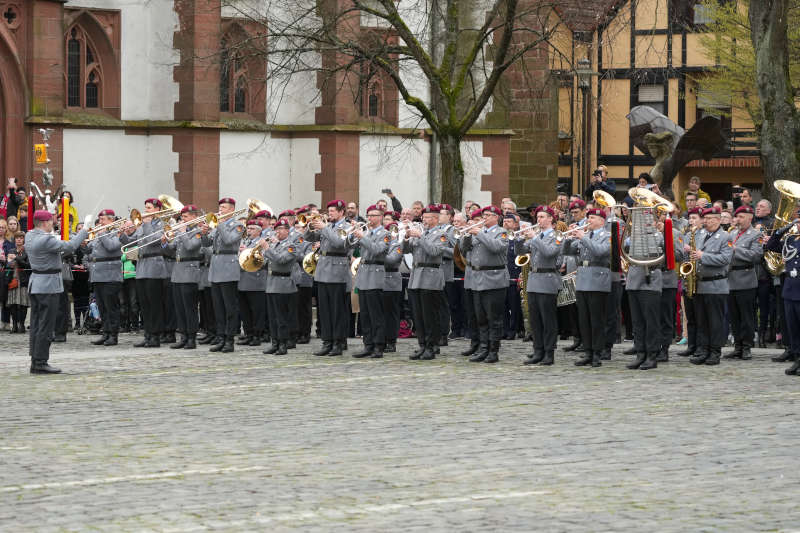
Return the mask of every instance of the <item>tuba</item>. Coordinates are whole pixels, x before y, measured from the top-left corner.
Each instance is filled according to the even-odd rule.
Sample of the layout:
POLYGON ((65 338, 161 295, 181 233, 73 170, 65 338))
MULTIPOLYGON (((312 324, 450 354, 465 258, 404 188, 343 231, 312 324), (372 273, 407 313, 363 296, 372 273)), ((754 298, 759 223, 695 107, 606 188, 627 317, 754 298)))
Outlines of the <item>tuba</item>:
MULTIPOLYGON (((787 180, 776 180, 773 185, 780 194, 780 199, 776 209, 772 232, 792 223, 797 206, 797 203, 800 198, 800 184, 787 180)), ((764 260, 767 268, 771 275, 777 276, 783 273, 785 265, 782 254, 778 252, 766 251, 764 254, 764 260)))
POLYGON ((244 271, 251 272, 256 272, 265 266, 266 260, 262 251, 258 246, 255 247, 246 249, 239 253, 238 260, 240 266, 244 271))
POLYGON ((629 208, 630 218, 622 237, 622 243, 629 239, 630 245, 627 253, 623 246, 620 255, 630 265, 635 265, 647 268, 655 266, 664 260, 665 256, 659 243, 658 232, 655 222, 655 210, 663 210, 669 213, 674 210, 674 205, 666 199, 645 188, 635 187, 628 190, 628 194, 634 201, 634 207, 629 208))

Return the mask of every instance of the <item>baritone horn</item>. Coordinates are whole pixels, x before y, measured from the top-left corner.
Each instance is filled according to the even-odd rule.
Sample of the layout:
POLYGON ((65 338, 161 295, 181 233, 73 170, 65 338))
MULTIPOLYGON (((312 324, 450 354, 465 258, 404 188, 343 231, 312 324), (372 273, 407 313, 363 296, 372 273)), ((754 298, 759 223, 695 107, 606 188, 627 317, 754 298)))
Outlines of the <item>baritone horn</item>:
POLYGON ((266 261, 264 254, 259 246, 254 246, 256 247, 246 249, 241 252, 238 257, 238 261, 242 269, 248 272, 255 272, 263 268, 266 261))
MULTIPOLYGON (((776 180, 773 185, 780 195, 780 198, 775 212, 775 216, 771 234, 777 230, 787 225, 792 223, 797 207, 797 203, 800 198, 800 184, 787 180, 776 180)), ((781 252, 765 251, 764 258, 767 268, 771 275, 777 276, 783 273, 785 267, 785 263, 781 252)))

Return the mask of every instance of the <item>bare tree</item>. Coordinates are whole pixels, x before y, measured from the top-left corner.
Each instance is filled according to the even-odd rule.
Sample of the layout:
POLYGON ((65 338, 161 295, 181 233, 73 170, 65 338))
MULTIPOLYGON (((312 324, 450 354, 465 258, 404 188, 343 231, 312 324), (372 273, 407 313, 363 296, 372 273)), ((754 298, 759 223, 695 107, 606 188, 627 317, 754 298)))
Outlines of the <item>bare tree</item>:
POLYGON ((276 88, 278 79, 287 82, 282 86, 291 90, 289 80, 304 72, 323 80, 319 87, 323 105, 345 94, 357 100, 362 92, 365 78, 378 75, 384 76, 394 84, 402 100, 415 114, 419 123, 425 123, 438 139, 442 187, 441 201, 461 206, 464 171, 461 154, 461 143, 487 110, 503 77, 510 67, 538 49, 547 52, 551 39, 563 23, 554 14, 552 3, 533 0, 331 0, 225 0, 227 7, 267 28, 268 46, 248 53, 263 54, 267 59, 271 86, 276 88))

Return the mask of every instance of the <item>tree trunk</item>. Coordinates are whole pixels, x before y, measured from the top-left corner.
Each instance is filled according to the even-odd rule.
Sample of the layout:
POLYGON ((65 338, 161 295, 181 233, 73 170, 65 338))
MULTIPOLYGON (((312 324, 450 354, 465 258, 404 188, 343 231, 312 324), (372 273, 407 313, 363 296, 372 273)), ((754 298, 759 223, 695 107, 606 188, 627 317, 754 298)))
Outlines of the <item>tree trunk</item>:
POLYGON ((789 75, 789 60, 787 30, 789 0, 760 0, 749 4, 749 14, 752 40, 755 53, 756 83, 760 100, 760 109, 763 120, 760 131, 760 144, 762 167, 764 171, 765 194, 775 199, 776 193, 772 185, 775 180, 780 179, 796 180, 800 168, 798 164, 797 147, 798 116, 793 99, 793 92, 789 75))
POLYGON ((460 209, 462 205, 462 193, 464 181, 464 172, 462 159, 460 149, 461 138, 451 135, 443 134, 439 136, 439 145, 441 168, 442 195, 441 202, 450 204, 456 209, 460 209))

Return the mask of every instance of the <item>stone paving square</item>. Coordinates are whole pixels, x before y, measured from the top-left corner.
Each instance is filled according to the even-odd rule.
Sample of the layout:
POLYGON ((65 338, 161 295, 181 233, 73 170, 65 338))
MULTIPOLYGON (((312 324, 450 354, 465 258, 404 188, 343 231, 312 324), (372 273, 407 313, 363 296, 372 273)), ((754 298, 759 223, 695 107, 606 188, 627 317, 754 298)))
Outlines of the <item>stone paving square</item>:
POLYGON ((89 345, 90 338, 70 334, 68 344, 54 345, 50 362, 66 371, 60 376, 29 376, 26 337, 3 334, 0 373, 3 389, 0 423, 0 531, 511 531, 800 531, 800 427, 797 420, 800 378, 783 375, 786 365, 769 362, 776 350, 754 350, 753 361, 725 361, 718 367, 696 367, 677 355, 654 371, 629 371, 623 366, 633 358, 620 355, 628 343, 616 347, 612 361, 595 370, 573 366, 576 356, 557 351, 555 367, 523 367, 520 362, 531 346, 520 341, 504 342, 499 365, 471 364, 458 354, 466 343, 453 341, 434 362, 408 361, 413 344, 403 340, 399 352, 380 360, 312 356, 318 340, 280 357, 261 355, 261 349, 238 346, 234 354, 210 354, 206 350, 134 349, 132 335, 122 335, 121 345, 110 349, 89 345))

